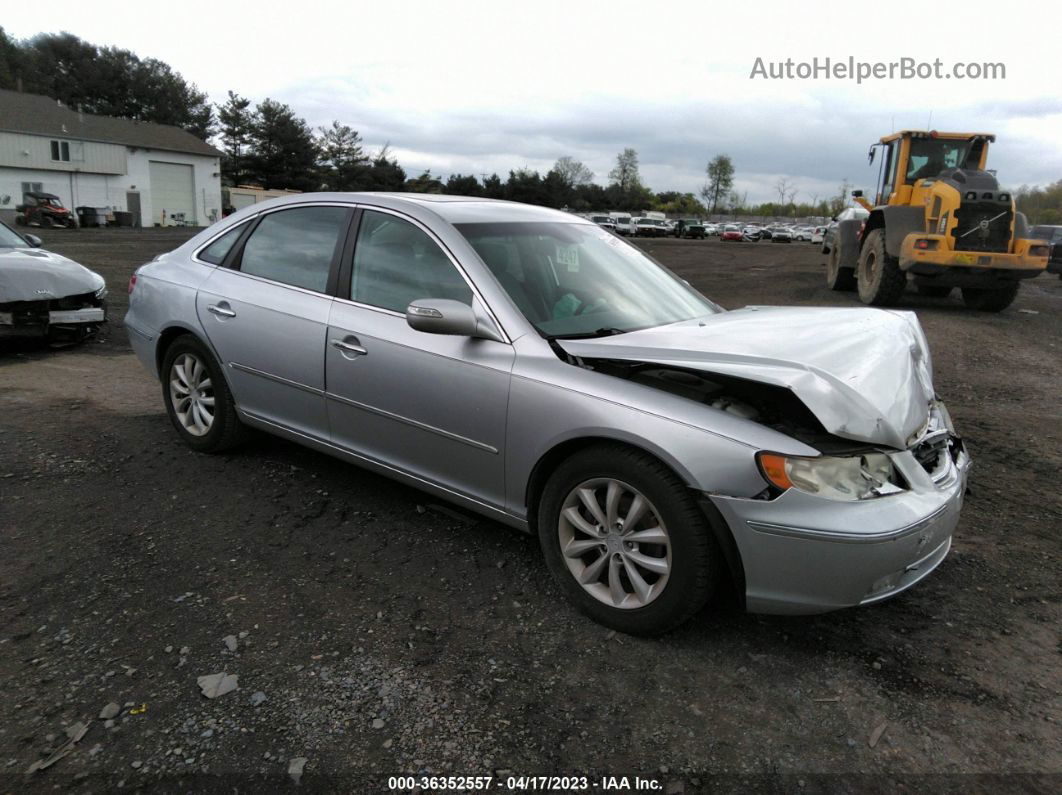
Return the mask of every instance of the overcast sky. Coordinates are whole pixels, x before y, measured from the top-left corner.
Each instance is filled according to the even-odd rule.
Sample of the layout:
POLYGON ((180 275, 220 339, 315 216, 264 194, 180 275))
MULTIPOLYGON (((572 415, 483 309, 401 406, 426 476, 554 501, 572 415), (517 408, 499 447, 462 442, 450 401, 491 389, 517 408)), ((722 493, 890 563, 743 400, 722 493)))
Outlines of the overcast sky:
POLYGON ((269 97, 288 103, 315 128, 336 119, 357 129, 371 149, 389 143, 408 173, 501 173, 524 166, 545 172, 561 154, 586 162, 603 185, 620 149, 629 146, 639 151, 643 179, 653 190, 697 191, 703 183, 705 163, 717 153, 730 154, 736 166, 736 188, 754 201, 770 200, 782 175, 798 186, 798 201, 831 195, 843 179, 869 189, 877 173, 865 163, 868 145, 893 129, 926 128, 997 133, 989 164, 1008 187, 1062 180, 1062 59, 1050 5, 1028 2, 944 4, 893 1, 884 12, 864 3, 824 3, 762 2, 722 8, 705 2, 442 2, 225 2, 140 5, 96 0, 62 5, 61 13, 6 13, 2 25, 15 37, 66 30, 94 43, 114 45, 163 60, 220 102, 229 88, 256 101, 269 97), (880 61, 941 59, 947 72, 955 62, 1002 62, 1007 76, 996 80, 923 79, 854 81, 749 79, 755 62, 806 61, 818 59, 880 61))

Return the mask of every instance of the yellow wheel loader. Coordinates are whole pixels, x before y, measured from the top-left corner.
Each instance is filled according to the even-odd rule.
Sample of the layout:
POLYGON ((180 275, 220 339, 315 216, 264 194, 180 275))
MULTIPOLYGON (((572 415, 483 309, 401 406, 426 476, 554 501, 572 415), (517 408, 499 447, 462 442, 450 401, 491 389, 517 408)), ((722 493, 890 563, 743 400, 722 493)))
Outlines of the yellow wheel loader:
POLYGON ((871 164, 881 148, 877 194, 873 205, 857 190, 852 196, 870 215, 864 219, 840 220, 822 249, 827 255, 827 286, 835 290, 857 290, 863 303, 886 307, 898 303, 909 280, 921 294, 942 297, 958 287, 968 308, 1000 312, 1013 302, 1021 280, 1033 277, 1045 270, 1050 250, 1047 241, 1031 239, 1024 214, 1017 212, 1012 193, 1001 189, 994 174, 985 170, 989 144, 995 141, 994 135, 982 133, 950 133, 906 130, 884 137, 868 152, 871 164))

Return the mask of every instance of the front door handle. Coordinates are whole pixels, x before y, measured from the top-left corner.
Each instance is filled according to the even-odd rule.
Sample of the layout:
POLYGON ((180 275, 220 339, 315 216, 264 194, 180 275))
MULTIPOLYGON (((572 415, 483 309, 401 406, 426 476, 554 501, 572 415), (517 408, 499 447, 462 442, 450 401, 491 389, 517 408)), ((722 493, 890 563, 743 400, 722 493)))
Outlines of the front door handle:
POLYGON ((217 316, 231 318, 236 316, 236 312, 232 310, 225 302, 213 305, 208 305, 207 310, 217 316))
POLYGON ((331 339, 331 345, 345 354, 351 354, 357 356, 367 355, 368 351, 358 343, 357 337, 348 337, 342 340, 338 339, 331 339))

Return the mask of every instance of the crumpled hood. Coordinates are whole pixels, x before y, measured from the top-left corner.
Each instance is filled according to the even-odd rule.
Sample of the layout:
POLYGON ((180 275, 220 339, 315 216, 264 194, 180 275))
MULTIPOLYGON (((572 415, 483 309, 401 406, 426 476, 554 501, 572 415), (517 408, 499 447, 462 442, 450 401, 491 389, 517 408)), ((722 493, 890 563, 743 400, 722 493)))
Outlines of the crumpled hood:
POLYGON ((0 302, 44 300, 93 292, 103 287, 105 283, 102 277, 73 261, 57 254, 39 249, 19 248, 0 248, 0 302))
POLYGON ((750 307, 655 328, 595 339, 556 341, 568 353, 579 358, 600 358, 646 362, 732 376, 788 388, 797 395, 830 433, 848 439, 905 449, 925 427, 934 395, 931 361, 926 338, 914 313, 866 308, 750 307))

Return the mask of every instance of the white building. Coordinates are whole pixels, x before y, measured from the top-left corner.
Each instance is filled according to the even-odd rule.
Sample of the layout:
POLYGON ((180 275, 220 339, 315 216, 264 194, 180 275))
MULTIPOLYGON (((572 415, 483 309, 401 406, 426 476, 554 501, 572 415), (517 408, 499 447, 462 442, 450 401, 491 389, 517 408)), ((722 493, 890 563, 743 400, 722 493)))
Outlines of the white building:
POLYGON ((68 210, 81 206, 104 207, 136 214, 143 226, 184 224, 205 226, 221 218, 220 151, 178 127, 81 113, 45 96, 0 90, 0 219, 11 222, 24 191, 42 191, 58 195, 68 210))

